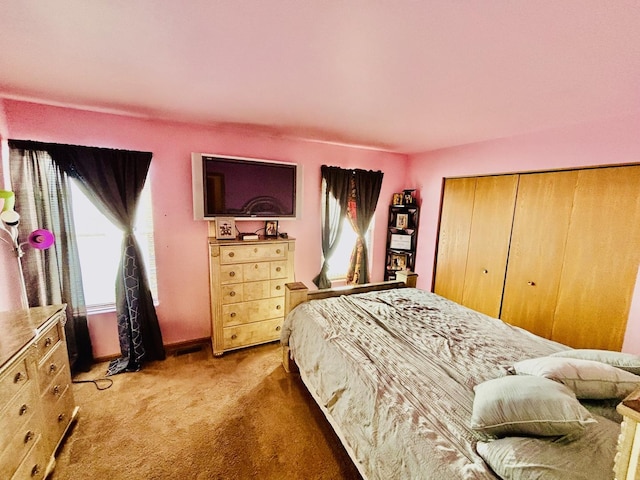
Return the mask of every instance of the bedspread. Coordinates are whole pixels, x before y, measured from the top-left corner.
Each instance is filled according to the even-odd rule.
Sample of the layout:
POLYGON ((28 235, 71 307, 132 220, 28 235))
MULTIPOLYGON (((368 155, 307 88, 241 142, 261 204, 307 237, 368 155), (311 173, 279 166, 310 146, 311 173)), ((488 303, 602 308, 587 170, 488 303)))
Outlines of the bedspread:
POLYGON ((304 382, 331 422, 366 479, 483 479, 496 477, 476 452, 476 438, 469 426, 474 395, 473 387, 481 382, 505 374, 505 366, 522 359, 545 355, 568 348, 560 344, 546 340, 428 292, 411 288, 404 288, 307 302, 295 308, 285 320, 281 342, 289 345, 304 382))

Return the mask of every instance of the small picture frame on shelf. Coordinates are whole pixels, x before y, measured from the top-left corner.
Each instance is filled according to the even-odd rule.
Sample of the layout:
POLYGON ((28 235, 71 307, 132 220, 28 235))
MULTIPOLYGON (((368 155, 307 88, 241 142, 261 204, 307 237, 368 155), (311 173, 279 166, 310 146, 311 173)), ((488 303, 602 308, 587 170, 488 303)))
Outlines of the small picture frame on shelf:
POLYGON ((406 254, 402 254, 394 253, 391 257, 390 269, 394 271, 405 270, 407 262, 407 258, 406 254))
POLYGON ((411 244, 412 236, 404 234, 391 234, 389 248, 393 249, 404 250, 411 250, 411 244))
POLYGON ((398 213, 396 217, 396 223, 395 227, 398 229, 407 229, 409 224, 409 214, 407 213, 398 213))
POLYGON ((231 217, 217 217, 215 221, 216 227, 216 239, 236 239, 236 234, 235 219, 231 217))
POLYGON ((404 198, 402 193, 395 193, 393 194, 392 205, 395 206, 402 206, 403 204, 403 200, 404 198))
POLYGON ((414 192, 416 191, 413 189, 411 190, 404 190, 403 193, 403 201, 405 206, 414 205, 415 201, 414 192))
POLYGON ((274 220, 269 220, 265 222, 265 228, 264 226, 265 236, 267 238, 274 238, 278 236, 278 221, 274 220))

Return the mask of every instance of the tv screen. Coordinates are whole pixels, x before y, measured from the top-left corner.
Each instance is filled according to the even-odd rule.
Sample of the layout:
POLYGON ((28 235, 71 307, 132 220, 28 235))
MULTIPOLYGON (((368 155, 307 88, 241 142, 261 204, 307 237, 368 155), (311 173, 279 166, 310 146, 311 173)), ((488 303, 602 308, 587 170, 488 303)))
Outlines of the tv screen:
POLYGON ((208 154, 194 153, 192 156, 194 219, 213 219, 217 217, 233 217, 239 219, 279 219, 296 218, 299 213, 300 170, 296 164, 283 162, 208 154))

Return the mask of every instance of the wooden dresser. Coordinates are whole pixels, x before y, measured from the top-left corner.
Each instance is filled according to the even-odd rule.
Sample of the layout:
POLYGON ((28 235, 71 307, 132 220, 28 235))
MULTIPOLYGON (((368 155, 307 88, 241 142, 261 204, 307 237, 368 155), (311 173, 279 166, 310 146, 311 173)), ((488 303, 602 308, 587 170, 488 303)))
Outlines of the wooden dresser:
POLYGON ((284 306, 285 284, 294 281, 294 257, 295 241, 291 239, 275 239, 251 241, 221 240, 209 238, 212 333, 213 354, 218 356, 226 351, 278 340, 284 316, 284 306))
POLYGON ((621 432, 618 443, 618 450, 615 459, 614 474, 615 472, 615 480, 635 480, 640 478, 640 388, 631 394, 620 403, 617 407, 618 412, 624 417, 621 426, 621 432))
POLYGON ((55 454, 66 432, 77 416, 78 408, 75 404, 71 388, 71 378, 64 331, 64 324, 66 320, 64 304, 0 313, 0 415, 2 426, 0 430, 0 478, 16 480, 23 479, 42 479, 49 475, 55 466, 55 454))

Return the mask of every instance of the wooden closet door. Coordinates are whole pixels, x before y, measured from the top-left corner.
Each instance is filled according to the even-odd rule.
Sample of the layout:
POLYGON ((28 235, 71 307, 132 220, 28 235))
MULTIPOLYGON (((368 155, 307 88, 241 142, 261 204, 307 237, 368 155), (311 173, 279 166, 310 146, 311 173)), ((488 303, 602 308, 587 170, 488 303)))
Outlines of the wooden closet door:
POLYGON ((568 233, 564 267, 560 284, 552 334, 553 339, 576 348, 597 348, 615 350, 621 349, 640 259, 640 166, 628 166, 583 170, 579 172, 572 217, 568 233))
POLYGON ((496 318, 499 317, 506 271, 507 260, 518 180, 518 174, 477 178, 472 220, 462 302, 463 305, 496 318))
POLYGON ((518 188, 508 265, 500 319, 546 338, 551 338, 554 313, 564 257, 567 236, 578 175, 578 171, 564 171, 521 175, 518 188))
POLYGON ((458 303, 462 302, 463 291, 474 199, 476 183, 476 178, 445 179, 440 220, 434 289, 435 293, 458 303))

